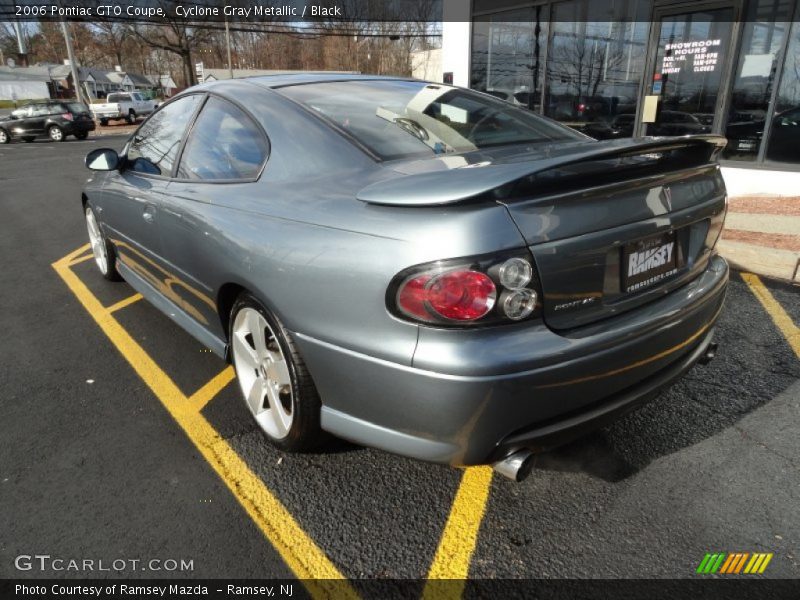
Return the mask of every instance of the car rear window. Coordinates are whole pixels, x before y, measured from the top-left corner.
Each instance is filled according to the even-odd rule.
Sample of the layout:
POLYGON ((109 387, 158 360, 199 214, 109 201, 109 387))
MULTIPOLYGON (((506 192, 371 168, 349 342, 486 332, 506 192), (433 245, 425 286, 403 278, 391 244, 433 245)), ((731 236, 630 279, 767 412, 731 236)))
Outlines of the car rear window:
POLYGON ((278 91, 325 117, 383 160, 420 156, 466 152, 478 149, 513 144, 534 144, 585 139, 571 130, 528 111, 486 95, 442 84, 397 80, 352 80, 297 85, 282 87, 278 91))
POLYGON ((89 111, 88 107, 82 103, 69 103, 67 106, 69 111, 73 113, 83 113, 89 111))
POLYGON ((129 101, 131 96, 127 94, 109 94, 107 97, 107 102, 110 103, 129 101))

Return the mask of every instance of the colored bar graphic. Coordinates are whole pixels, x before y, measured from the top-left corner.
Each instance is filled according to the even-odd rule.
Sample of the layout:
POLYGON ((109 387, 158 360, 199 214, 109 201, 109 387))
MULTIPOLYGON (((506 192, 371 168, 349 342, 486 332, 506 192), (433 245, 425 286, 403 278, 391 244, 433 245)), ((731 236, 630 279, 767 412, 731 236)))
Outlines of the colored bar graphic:
POLYGON ((773 556, 773 553, 770 553, 766 554, 764 559, 759 568, 758 573, 760 574, 764 573, 765 570, 767 566, 771 560, 773 556))
POLYGON ((735 554, 729 554, 727 558, 721 568, 719 573, 727 573, 734 562, 737 555, 735 554))
POLYGON ((726 555, 725 553, 720 553, 715 563, 712 568, 711 567, 710 573, 716 573, 722 564, 724 559, 725 559, 726 555))
POLYGON ((742 553, 741 557, 734 567, 733 566, 731 572, 739 574, 744 565, 745 561, 749 557, 749 553, 742 553))
POLYGON ((712 555, 708 553, 706 553, 703 559, 699 565, 696 571, 698 574, 704 573, 708 563, 709 563, 712 555))
POLYGON ((706 553, 700 564, 699 564, 695 573, 702 574, 762 574, 774 555, 773 553, 758 553, 739 552, 735 553, 706 553))

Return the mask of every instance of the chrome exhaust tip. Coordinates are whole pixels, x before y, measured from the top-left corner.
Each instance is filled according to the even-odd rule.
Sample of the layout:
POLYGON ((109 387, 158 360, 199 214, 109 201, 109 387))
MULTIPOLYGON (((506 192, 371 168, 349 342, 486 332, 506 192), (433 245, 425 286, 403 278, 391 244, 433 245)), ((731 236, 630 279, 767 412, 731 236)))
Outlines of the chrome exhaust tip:
POLYGON ((718 349, 718 344, 714 342, 710 342, 705 351, 701 356, 698 361, 702 365, 706 365, 712 361, 715 357, 718 349))
POLYGON ((535 459, 536 455, 531 451, 523 449, 516 452, 497 462, 492 465, 493 469, 498 473, 518 483, 526 479, 530 474, 535 464, 535 459))

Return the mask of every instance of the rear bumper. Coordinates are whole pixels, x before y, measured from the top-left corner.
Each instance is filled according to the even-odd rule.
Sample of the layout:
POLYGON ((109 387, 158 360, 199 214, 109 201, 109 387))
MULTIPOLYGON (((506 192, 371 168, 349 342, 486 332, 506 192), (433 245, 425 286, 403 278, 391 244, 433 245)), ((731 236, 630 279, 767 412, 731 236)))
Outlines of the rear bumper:
POLYGON ((714 325, 723 305, 729 269, 721 257, 714 257, 700 277, 661 299, 622 314, 569 332, 555 333, 542 324, 453 331, 422 328, 412 366, 391 363, 321 342, 299 333, 294 334, 323 400, 322 427, 334 434, 356 442, 421 459, 458 465, 488 463, 518 448, 529 447, 540 450, 562 443, 589 429, 601 425, 655 396, 659 390, 676 380, 698 360, 712 339, 714 325))

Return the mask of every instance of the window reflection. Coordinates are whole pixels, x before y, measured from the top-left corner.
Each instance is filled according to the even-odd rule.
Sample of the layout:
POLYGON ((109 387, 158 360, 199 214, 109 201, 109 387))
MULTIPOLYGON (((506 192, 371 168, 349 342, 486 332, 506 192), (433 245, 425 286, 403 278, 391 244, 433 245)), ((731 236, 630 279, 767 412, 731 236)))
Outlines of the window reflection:
POLYGON ((553 5, 553 35, 548 57, 545 114, 597 138, 628 137, 632 134, 640 81, 643 73, 649 27, 650 2, 646 0, 611 0, 603 2, 584 0, 572 0, 553 5))
POLYGON ((540 111, 544 50, 547 38, 546 7, 539 6, 525 9, 499 13, 474 23, 473 30, 471 88, 488 93, 518 106, 524 106, 538 112, 540 111))
POLYGON ((163 107, 150 117, 139 129, 135 134, 127 153, 127 160, 132 170, 148 174, 170 176, 184 132, 202 98, 200 94, 193 94, 176 100, 163 107))
POLYGON ((792 28, 781 79, 775 102, 775 115, 772 121, 768 144, 766 150, 766 159, 783 162, 800 163, 800 22, 794 22, 792 28))
POLYGON ((732 26, 733 9, 725 8, 713 10, 692 12, 666 17, 662 20, 656 59, 656 70, 648 93, 659 97, 659 107, 655 122, 647 125, 647 135, 665 135, 670 136, 708 133, 712 131, 726 58, 729 51, 732 26))
POLYGON ((728 159, 754 161, 759 152, 775 78, 781 46, 784 42, 791 14, 791 6, 784 0, 759 0, 750 3, 746 21, 743 25, 741 51, 731 95, 731 101, 725 133, 728 140, 723 156, 728 159))

